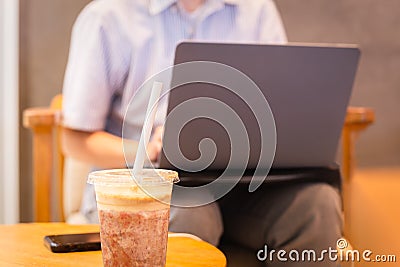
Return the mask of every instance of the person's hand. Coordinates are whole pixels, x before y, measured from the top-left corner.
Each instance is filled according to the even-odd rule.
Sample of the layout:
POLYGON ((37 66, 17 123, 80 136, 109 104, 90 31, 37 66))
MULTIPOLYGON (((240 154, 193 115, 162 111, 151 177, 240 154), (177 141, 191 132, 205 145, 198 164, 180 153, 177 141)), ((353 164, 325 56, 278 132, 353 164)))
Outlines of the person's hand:
POLYGON ((154 132, 151 139, 153 142, 153 140, 159 142, 162 146, 162 140, 164 128, 163 126, 158 126, 154 131, 154 132))
POLYGON ((157 160, 162 148, 162 139, 164 127, 160 126, 156 128, 152 137, 147 147, 147 152, 149 160, 150 160, 153 162, 157 160))

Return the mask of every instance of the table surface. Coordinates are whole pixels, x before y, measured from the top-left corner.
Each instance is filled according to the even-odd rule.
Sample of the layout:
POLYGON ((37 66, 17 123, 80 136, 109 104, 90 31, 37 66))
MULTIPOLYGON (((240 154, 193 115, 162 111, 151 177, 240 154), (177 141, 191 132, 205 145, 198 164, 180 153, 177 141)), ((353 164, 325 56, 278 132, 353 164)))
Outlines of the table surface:
MULTIPOLYGON (((72 225, 61 223, 33 223, 31 224, 0 225, 0 266, 71 266, 75 267, 82 266, 102 266, 102 262, 101 251, 65 253, 51 253, 44 245, 43 239, 45 235, 75 233, 95 232, 100 230, 98 225, 72 225)), ((168 237, 167 258, 167 267, 180 266, 206 266, 221 267, 226 266, 226 259, 223 253, 213 246, 203 241, 196 240, 191 237, 168 237)))

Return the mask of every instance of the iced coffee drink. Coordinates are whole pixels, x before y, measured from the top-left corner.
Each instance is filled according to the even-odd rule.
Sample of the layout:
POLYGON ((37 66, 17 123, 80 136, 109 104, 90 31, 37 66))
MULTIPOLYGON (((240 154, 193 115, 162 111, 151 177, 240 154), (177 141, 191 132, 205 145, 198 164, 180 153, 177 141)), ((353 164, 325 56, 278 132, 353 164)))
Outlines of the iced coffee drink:
POLYGON ((169 209, 173 182, 179 179, 175 171, 143 169, 139 174, 140 184, 134 182, 130 170, 107 170, 94 172, 89 175, 89 182, 95 185, 97 205, 100 219, 100 231, 103 260, 104 266, 165 266, 168 234, 169 209))

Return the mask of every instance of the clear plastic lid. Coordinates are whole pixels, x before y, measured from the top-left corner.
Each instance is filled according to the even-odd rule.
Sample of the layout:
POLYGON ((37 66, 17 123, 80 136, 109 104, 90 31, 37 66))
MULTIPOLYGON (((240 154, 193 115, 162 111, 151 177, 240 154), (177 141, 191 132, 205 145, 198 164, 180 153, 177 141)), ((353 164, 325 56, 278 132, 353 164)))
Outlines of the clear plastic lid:
POLYGON ((164 184, 169 184, 179 182, 178 172, 164 169, 145 169, 141 170, 138 174, 134 174, 132 169, 108 169, 106 170, 102 170, 91 172, 88 177, 88 183, 96 185, 109 186, 125 186, 134 184, 138 184, 137 180, 141 181, 140 185, 145 186, 158 186, 164 184))

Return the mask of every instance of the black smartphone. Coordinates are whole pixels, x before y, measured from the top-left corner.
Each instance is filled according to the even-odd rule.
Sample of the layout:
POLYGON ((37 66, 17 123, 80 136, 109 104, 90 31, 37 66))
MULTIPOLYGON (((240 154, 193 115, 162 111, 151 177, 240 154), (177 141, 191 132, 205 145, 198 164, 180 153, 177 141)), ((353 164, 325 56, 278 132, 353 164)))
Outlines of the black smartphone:
POLYGON ((83 251, 90 251, 101 250, 100 234, 98 232, 94 233, 71 234, 57 235, 49 235, 44 237, 44 242, 46 247, 53 252, 58 253, 74 252, 83 251))

